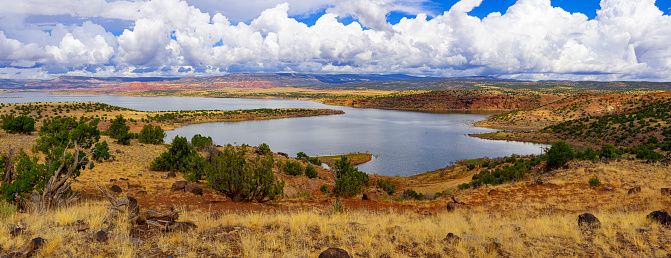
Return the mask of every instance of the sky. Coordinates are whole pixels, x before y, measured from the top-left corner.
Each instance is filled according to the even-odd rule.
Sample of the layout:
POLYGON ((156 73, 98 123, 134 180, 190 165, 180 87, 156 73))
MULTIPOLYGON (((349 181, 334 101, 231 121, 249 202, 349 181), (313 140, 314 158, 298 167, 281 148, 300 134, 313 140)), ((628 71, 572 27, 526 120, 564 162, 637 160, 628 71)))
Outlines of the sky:
POLYGON ((64 75, 105 77, 116 76, 163 76, 167 77, 210 76, 242 72, 278 73, 379 74, 400 74, 439 77, 492 76, 507 79, 530 80, 594 80, 605 81, 626 80, 671 81, 671 0, 444 0, 186 0, 0 0, 0 78, 29 79, 49 79, 64 75))

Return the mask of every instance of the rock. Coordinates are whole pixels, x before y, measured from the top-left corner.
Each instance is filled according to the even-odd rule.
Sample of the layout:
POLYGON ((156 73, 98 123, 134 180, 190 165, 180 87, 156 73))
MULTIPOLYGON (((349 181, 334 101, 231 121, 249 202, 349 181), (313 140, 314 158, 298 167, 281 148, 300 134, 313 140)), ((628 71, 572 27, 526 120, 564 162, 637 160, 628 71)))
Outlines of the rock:
POLYGON ((118 149, 116 149, 115 152, 121 154, 119 153, 123 153, 124 152, 118 149))
POLYGON ((661 188, 661 195, 671 195, 671 188, 661 188))
POLYGON ((611 191, 613 188, 609 186, 605 186, 602 188, 606 191, 611 191))
POLYGON ((374 201, 378 201, 379 200, 379 196, 376 194, 372 192, 364 192, 362 198, 362 200, 374 201))
POLYGON ((240 195, 236 195, 232 197, 232 201, 235 202, 242 202, 243 200, 243 199, 240 195))
POLYGON ((85 231, 89 229, 90 227, 87 223, 82 220, 77 220, 74 224, 74 226, 75 230, 80 231, 85 231))
POLYGON ((118 180, 114 179, 110 179, 109 182, 115 182, 118 180))
POLYGON ((442 240, 449 243, 458 243, 461 239, 460 237, 452 233, 448 233, 444 239, 442 240))
POLYGON ((170 191, 183 191, 186 186, 189 183, 186 181, 178 181, 174 183, 173 184, 170 191))
MULTIPOLYGON (((36 250, 43 246, 46 242, 46 240, 40 237, 38 237, 28 241, 27 246, 27 251, 28 253, 32 253, 36 250)), ((26 255, 29 256, 31 255, 26 255)))
POLYGON ((493 195, 493 194, 497 192, 495 191, 497 190, 493 189, 489 191, 488 190, 488 195, 493 195))
POLYGON ((600 222, 598 218, 596 218, 593 214, 587 213, 585 213, 578 216, 578 225, 582 227, 582 226, 593 227, 591 228, 596 228, 600 227, 600 222))
POLYGON ((123 192, 121 188, 122 187, 120 187, 117 185, 113 185, 110 187, 110 191, 114 192, 115 193, 121 193, 123 192))
POLYGON ((348 254, 348 252, 342 249, 338 248, 328 248, 328 249, 322 252, 319 256, 319 258, 348 258, 352 257, 348 254))
POLYGON ((487 251, 488 252, 496 252, 498 253, 501 249, 501 244, 496 242, 491 242, 485 246, 485 248, 487 251))
POLYGON ((102 230, 97 232, 96 231, 95 237, 98 242, 103 242, 103 243, 107 241, 108 239, 107 232, 102 230))
POLYGON ((652 212, 646 216, 647 219, 667 226, 671 225, 671 217, 668 213, 668 212, 660 210, 661 211, 656 211, 652 212))
POLYGON ((140 185, 138 185, 127 183, 127 189, 129 190, 137 188, 143 188, 144 190, 144 186, 140 185))
POLYGON ((176 173, 174 172, 170 172, 167 174, 167 178, 172 178, 176 177, 176 173))
POLYGON ((16 228, 10 231, 10 235, 11 237, 15 237, 21 235, 24 231, 24 229, 22 228, 16 228))
POLYGON ((186 192, 189 192, 196 195, 203 195, 203 187, 197 184, 192 183, 188 183, 184 188, 186 192))
POLYGON ((630 189, 629 188, 628 194, 633 194, 640 193, 641 191, 641 187, 639 186, 635 186, 637 187, 634 187, 630 189))
POLYGON ((23 222, 19 222, 14 224, 13 224, 9 227, 12 229, 21 229, 25 230, 27 228, 27 224, 23 222))

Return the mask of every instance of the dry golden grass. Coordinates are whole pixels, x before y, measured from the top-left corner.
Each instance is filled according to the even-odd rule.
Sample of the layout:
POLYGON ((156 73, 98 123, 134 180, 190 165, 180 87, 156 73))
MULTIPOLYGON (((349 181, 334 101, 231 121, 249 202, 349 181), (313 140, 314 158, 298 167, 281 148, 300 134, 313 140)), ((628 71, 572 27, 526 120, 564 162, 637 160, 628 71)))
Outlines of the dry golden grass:
POLYGON ((182 257, 315 257, 328 247, 339 247, 358 257, 378 257, 384 253, 394 257, 423 257, 433 254, 452 257, 492 257, 511 255, 515 257, 581 256, 633 256, 660 257, 671 251, 671 233, 668 229, 646 221, 644 212, 637 211, 608 213, 594 212, 603 225, 598 230, 577 227, 577 213, 558 213, 536 216, 510 216, 499 213, 491 214, 483 208, 464 208, 451 212, 443 211, 428 215, 411 212, 377 212, 366 210, 355 210, 316 212, 305 211, 293 212, 212 212, 192 211, 187 207, 181 207, 184 211, 179 221, 192 221, 199 225, 197 229, 186 232, 153 232, 139 242, 127 239, 131 228, 123 218, 113 220, 112 227, 99 220, 107 215, 107 202, 88 200, 77 205, 40 215, 16 214, 5 220, 6 224, 25 222, 28 226, 27 232, 15 238, 9 237, 8 227, 0 227, 0 252, 21 251, 29 239, 40 237, 47 239, 47 245, 40 250, 40 255, 55 257, 71 256, 80 257, 165 257, 170 255, 182 257), (91 238, 91 234, 103 229, 108 230, 109 241, 102 244, 91 238), (90 229, 79 233, 71 225, 77 220, 82 220, 90 225, 90 229), (461 236, 461 241, 451 242, 443 240, 449 232, 461 236), (637 229, 646 230, 640 234, 637 229))

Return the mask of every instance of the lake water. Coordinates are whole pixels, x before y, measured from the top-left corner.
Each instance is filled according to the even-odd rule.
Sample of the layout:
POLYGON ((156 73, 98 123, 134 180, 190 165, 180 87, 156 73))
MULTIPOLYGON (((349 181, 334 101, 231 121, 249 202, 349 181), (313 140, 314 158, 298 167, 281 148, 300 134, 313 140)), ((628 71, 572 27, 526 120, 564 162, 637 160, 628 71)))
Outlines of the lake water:
POLYGON ((445 167, 457 160, 485 157, 499 157, 514 154, 524 155, 531 154, 539 154, 546 145, 517 142, 485 140, 466 136, 471 133, 493 132, 497 130, 474 127, 469 123, 485 119, 488 114, 450 113, 433 113, 355 108, 326 105, 314 102, 276 99, 267 100, 249 99, 164 97, 136 97, 101 95, 55 95, 44 93, 13 93, 0 95, 0 103, 57 102, 98 102, 145 111, 188 110, 229 110, 267 108, 326 108, 342 110, 347 114, 341 115, 234 122, 212 123, 190 125, 167 132, 166 141, 170 140, 176 135, 184 136, 189 139, 196 134, 212 137, 215 143, 222 145, 229 143, 256 145, 267 143, 272 151, 288 153, 291 157, 302 151, 311 156, 366 152, 374 154, 374 159, 370 162, 357 166, 360 170, 371 174, 408 176, 445 167))

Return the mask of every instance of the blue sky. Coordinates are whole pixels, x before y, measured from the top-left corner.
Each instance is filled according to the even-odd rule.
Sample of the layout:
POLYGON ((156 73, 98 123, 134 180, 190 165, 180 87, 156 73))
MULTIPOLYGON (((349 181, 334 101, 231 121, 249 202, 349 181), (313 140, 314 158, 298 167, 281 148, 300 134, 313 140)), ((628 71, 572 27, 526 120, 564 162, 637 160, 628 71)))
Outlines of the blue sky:
POLYGON ((484 75, 504 78, 534 80, 636 80, 671 81, 671 58, 671 1, 637 0, 570 1, 532 0, 455 0, 443 1, 421 0, 274 0, 252 1, 226 0, 34 0, 30 1, 0 0, 0 69, 0 78, 52 78, 62 75, 103 76, 204 76, 243 72, 364 73, 452 77, 484 75))

